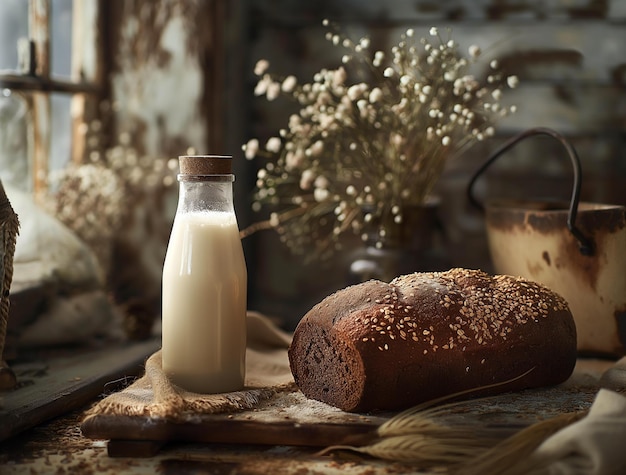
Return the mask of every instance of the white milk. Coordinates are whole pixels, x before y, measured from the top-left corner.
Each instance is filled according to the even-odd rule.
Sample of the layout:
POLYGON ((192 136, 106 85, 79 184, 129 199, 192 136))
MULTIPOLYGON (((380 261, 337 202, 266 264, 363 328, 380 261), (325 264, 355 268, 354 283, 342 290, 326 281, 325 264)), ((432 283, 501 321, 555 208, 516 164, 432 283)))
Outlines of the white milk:
POLYGON ((246 304, 247 272, 235 214, 227 212, 203 211, 177 214, 174 221, 163 270, 162 321, 162 358, 164 371, 173 382, 188 390, 201 393, 217 393, 242 389, 244 383, 246 336, 246 304))

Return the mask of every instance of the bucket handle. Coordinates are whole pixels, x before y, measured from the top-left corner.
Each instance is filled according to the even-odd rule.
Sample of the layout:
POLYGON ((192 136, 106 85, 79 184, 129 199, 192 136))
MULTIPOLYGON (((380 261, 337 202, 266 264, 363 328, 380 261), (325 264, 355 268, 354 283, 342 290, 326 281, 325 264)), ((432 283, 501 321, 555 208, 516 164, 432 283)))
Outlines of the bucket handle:
POLYGON ((582 233, 575 225, 578 207, 581 184, 581 167, 579 158, 573 146, 559 133, 551 129, 543 127, 535 127, 527 130, 510 139, 492 154, 484 164, 475 172, 470 181, 467 188, 467 196, 471 204, 480 210, 484 212, 484 205, 475 198, 474 193, 474 187, 475 183, 479 177, 494 161, 520 141, 528 137, 535 135, 547 135, 556 139, 564 146, 568 154, 572 164, 574 173, 574 182, 567 220, 567 228, 579 243, 579 249, 582 254, 588 256, 593 255, 593 242, 582 233))

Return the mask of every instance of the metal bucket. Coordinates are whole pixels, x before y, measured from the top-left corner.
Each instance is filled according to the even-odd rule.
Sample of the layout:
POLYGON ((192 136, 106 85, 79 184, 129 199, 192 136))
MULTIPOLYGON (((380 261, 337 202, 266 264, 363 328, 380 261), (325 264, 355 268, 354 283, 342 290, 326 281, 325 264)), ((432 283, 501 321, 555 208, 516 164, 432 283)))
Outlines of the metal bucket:
POLYGON ((563 296, 570 306, 577 328, 577 345, 580 353, 619 356, 626 354, 626 207, 617 205, 579 202, 581 179, 580 162, 575 150, 563 136, 548 128, 534 128, 519 134, 497 150, 473 176, 468 186, 468 198, 473 205, 484 211, 489 249, 495 272, 499 274, 517 275, 543 284, 563 296), (548 135, 560 141, 568 152, 574 171, 574 183, 570 202, 502 200, 481 203, 474 197, 474 185, 479 177, 494 161, 520 141, 533 135, 548 135))

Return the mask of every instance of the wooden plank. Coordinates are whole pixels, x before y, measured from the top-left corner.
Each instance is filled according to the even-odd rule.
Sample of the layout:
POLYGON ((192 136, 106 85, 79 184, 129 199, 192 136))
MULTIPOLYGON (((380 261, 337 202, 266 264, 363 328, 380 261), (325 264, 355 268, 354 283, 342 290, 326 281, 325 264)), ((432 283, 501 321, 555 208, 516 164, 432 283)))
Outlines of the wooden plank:
POLYGON ((0 390, 11 389, 15 387, 17 383, 15 374, 12 369, 8 366, 6 362, 0 359, 0 390))
POLYGON ((119 442, 126 441, 177 441, 230 444, 277 445, 321 447, 348 442, 355 443, 370 441, 378 424, 371 419, 367 421, 337 422, 300 422, 296 420, 280 420, 268 421, 236 419, 222 415, 202 418, 202 422, 172 423, 162 419, 149 419, 142 417, 98 415, 87 418, 81 426, 81 431, 86 437, 94 439, 111 439, 119 442))
MULTIPOLYGON (((59 415, 84 406, 102 394, 107 383, 129 376, 135 376, 139 374, 147 357, 160 347, 160 338, 154 338, 146 341, 135 343, 126 343, 108 347, 96 351, 84 352, 73 356, 53 359, 45 362, 47 366, 41 375, 34 375, 32 384, 26 384, 13 391, 0 393, 0 442, 18 433, 59 415)), ((24 365, 16 364, 13 368, 22 384, 20 372, 24 365)))

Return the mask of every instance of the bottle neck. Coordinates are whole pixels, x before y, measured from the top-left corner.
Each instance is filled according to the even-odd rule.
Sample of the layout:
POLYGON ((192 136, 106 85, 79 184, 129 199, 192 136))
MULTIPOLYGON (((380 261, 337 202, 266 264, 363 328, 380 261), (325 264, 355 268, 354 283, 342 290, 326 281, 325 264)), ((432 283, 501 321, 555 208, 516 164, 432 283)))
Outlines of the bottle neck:
POLYGON ((179 175, 179 191, 178 212, 187 212, 210 211, 229 212, 234 213, 233 194, 233 190, 232 183, 234 179, 233 175, 220 175, 221 180, 211 176, 202 177, 194 176, 179 175))

